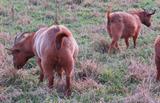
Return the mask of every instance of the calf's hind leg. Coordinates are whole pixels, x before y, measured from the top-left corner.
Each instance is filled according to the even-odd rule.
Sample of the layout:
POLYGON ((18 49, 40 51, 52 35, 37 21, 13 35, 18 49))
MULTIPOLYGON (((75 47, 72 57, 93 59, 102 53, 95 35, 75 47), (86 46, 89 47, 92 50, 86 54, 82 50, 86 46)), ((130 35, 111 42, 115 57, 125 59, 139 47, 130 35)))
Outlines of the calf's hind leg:
POLYGON ((115 47, 117 40, 115 40, 113 39, 110 45, 108 50, 108 54, 112 53, 111 52, 111 49, 115 47))
POLYGON ((139 30, 138 30, 133 37, 134 48, 136 48, 136 41, 138 36, 139 30))
POLYGON ((135 35, 133 38, 134 48, 136 48, 136 43, 137 37, 135 35))
POLYGON ((71 61, 70 59, 67 64, 68 66, 67 65, 65 69, 66 77, 66 90, 65 95, 70 96, 71 94, 71 82, 72 76, 72 72, 74 68, 74 64, 73 57, 71 61))
POLYGON ((115 45, 116 46, 116 50, 117 48, 120 52, 119 44, 118 43, 118 40, 115 45))
POLYGON ((47 76, 48 80, 48 87, 51 88, 53 87, 54 81, 54 77, 53 66, 46 62, 42 62, 42 67, 44 71, 45 76, 47 76))
POLYGON ((129 46, 129 38, 125 38, 125 42, 127 49, 129 46))

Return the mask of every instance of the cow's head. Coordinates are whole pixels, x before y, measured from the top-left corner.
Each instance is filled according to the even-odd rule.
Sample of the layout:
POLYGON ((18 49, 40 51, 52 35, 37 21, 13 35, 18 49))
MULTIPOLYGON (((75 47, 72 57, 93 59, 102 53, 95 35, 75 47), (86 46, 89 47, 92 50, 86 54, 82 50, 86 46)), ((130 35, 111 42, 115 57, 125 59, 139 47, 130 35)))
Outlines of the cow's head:
POLYGON ((26 63, 28 60, 30 58, 34 56, 32 48, 32 41, 34 33, 30 33, 27 32, 23 33, 21 35, 17 35, 15 38, 13 47, 10 49, 8 49, 10 53, 11 55, 12 53, 13 59, 13 63, 15 68, 18 69, 22 68, 26 63))
POLYGON ((140 18, 143 24, 147 26, 147 27, 151 26, 151 17, 154 13, 155 15, 156 10, 154 10, 151 12, 148 11, 144 9, 143 10, 141 13, 141 17, 140 18))

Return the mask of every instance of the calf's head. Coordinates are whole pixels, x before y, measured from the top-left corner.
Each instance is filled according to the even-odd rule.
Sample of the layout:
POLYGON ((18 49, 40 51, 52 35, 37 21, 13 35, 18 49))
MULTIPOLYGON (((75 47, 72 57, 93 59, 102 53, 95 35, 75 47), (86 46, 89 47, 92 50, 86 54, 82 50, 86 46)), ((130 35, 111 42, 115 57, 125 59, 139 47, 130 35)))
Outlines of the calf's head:
POLYGON ((142 23, 148 27, 151 26, 151 16, 156 13, 154 12, 157 10, 155 10, 151 12, 148 11, 144 9, 145 10, 141 12, 140 17, 142 23))
POLYGON ((13 63, 15 68, 18 69, 22 68, 26 63, 27 62, 29 58, 33 57, 34 55, 32 48, 32 40, 34 33, 29 33, 25 32, 18 36, 16 36, 13 47, 10 49, 8 50, 10 50, 10 54, 12 54, 13 58, 13 63))

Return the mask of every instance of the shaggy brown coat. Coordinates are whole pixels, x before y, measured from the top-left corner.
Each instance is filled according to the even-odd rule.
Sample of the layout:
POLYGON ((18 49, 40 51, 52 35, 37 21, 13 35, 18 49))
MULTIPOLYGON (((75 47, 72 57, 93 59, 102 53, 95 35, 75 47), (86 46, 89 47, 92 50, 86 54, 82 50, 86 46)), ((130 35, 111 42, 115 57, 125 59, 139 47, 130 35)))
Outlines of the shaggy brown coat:
POLYGON ((18 69, 22 68, 31 57, 35 56, 37 62, 41 70, 40 78, 40 81, 43 81, 44 76, 46 76, 48 77, 49 85, 48 83, 49 88, 52 88, 53 87, 54 77, 54 72, 57 72, 60 76, 62 75, 62 71, 64 71, 66 75, 66 95, 70 95, 71 91, 71 80, 73 69, 74 69, 75 59, 78 54, 78 46, 71 32, 65 27, 61 25, 54 25, 52 26, 39 29, 36 33, 31 33, 27 32, 22 34, 15 38, 15 42, 14 45, 11 50, 12 51, 14 66, 18 69))
POLYGON ((127 48, 129 47, 129 42, 128 42, 130 37, 133 37, 134 47, 136 47, 136 41, 141 28, 141 24, 143 24, 147 26, 148 28, 151 24, 151 16, 156 12, 154 11, 151 13, 148 12, 144 10, 142 11, 137 11, 128 13, 126 12, 116 12, 110 13, 110 11, 109 10, 106 14, 108 20, 107 25, 107 29, 111 38, 112 38, 112 41, 110 45, 108 53, 109 51, 110 53, 111 48, 115 48, 114 47, 119 49, 118 42, 118 41, 120 38, 124 38, 127 48))

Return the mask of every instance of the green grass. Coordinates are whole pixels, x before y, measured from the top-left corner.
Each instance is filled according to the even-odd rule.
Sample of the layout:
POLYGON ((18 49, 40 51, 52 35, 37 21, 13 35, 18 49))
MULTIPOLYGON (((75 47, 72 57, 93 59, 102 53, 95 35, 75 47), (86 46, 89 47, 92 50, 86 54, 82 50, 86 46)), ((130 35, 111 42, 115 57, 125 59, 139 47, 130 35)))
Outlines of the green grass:
MULTIPOLYGON (((60 23, 68 27, 72 32, 79 46, 80 50, 78 58, 78 62, 75 69, 75 75, 78 75, 79 72, 83 72, 89 68, 91 71, 86 73, 93 73, 92 69, 96 69, 100 72, 95 73, 97 77, 90 76, 86 79, 91 79, 95 82, 82 81, 77 85, 74 84, 73 89, 72 96, 68 98, 64 97, 62 92, 58 92, 57 86, 52 90, 48 90, 47 85, 47 80, 40 84, 38 83, 39 71, 39 67, 37 67, 34 59, 31 59, 25 67, 26 69, 21 72, 15 76, 6 77, 0 77, 0 87, 4 88, 1 92, 0 88, 0 96, 6 96, 8 100, 2 100, 2 102, 10 103, 41 103, 39 102, 48 103, 96 103, 100 102, 117 103, 124 103, 123 99, 131 96, 137 93, 139 89, 144 83, 148 83, 148 85, 152 85, 152 88, 146 87, 150 94, 153 101, 160 101, 158 97, 159 90, 154 90, 154 87, 159 85, 159 83, 156 84, 155 79, 154 50, 153 44, 156 37, 160 31, 159 26, 159 22, 160 14, 158 11, 160 10, 159 6, 158 1, 152 0, 137 0, 138 2, 127 3, 129 1, 122 2, 122 0, 111 0, 93 1, 89 5, 85 7, 83 3, 79 5, 75 4, 67 4, 67 1, 63 1, 59 4, 60 6, 59 12, 60 18, 60 23), (119 11, 117 10, 126 11, 129 9, 136 8, 157 9, 156 13, 152 19, 153 23, 152 29, 143 26, 141 32, 137 41, 137 47, 135 50, 133 47, 133 42, 130 38, 130 46, 127 50, 125 46, 124 40, 119 40, 121 51, 114 54, 110 55, 96 51, 95 48, 99 49, 96 41, 100 38, 104 39, 106 43, 110 43, 111 40, 108 34, 105 30, 105 22, 106 24, 105 13, 107 6, 112 2, 113 4, 112 11, 119 11), (140 65, 144 65, 145 70, 151 73, 146 77, 142 79, 136 78, 137 75, 143 68, 136 68, 140 65), (130 66, 134 67, 133 71, 138 70, 135 75, 129 75, 129 68, 130 66), (87 65, 88 60, 95 61, 87 65), (31 73, 36 69, 37 73, 31 73), (130 61, 134 61, 134 64, 130 61), (152 76, 152 71, 154 73, 152 76), (151 80, 151 82, 147 81, 151 80)), ((37 0, 38 4, 34 5, 28 1, 35 1, 33 0, 0 0, 0 8, 2 8, 2 15, 0 15, 0 32, 4 32, 8 34, 13 37, 18 33, 28 31, 36 31, 40 25, 45 25, 49 26, 53 24, 56 10, 53 0, 37 0), (12 4, 14 7, 14 20, 12 20, 11 13, 11 8, 12 4), (45 8, 45 4, 49 5, 45 8), (30 22, 26 23, 25 20, 30 22)), ((4 70, 8 70, 7 65, 8 62, 12 68, 11 60, 11 56, 7 56, 7 63, 1 68, 4 70)), ((13 45, 11 43, 14 39, 12 41, 4 46, 8 47, 13 45)), ((128 103, 137 103, 139 99, 134 100, 128 103)), ((0 40, 0 41, 3 45, 4 40, 0 40)), ((79 78, 74 81, 78 82, 79 78)), ((58 85, 57 81, 54 85, 58 85)))

